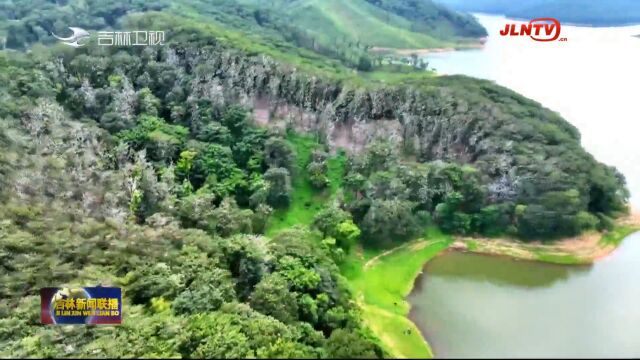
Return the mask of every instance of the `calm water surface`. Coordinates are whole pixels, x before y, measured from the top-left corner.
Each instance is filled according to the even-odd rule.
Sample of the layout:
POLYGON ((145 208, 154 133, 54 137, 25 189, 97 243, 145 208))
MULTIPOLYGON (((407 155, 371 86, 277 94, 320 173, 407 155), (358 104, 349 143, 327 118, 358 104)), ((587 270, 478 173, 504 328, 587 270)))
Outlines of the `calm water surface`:
POLYGON ((627 238, 613 255, 590 266, 564 266, 529 262, 474 254, 446 253, 429 262, 409 299, 412 306, 411 316, 439 357, 640 357, 640 280, 640 232, 627 238))
MULTIPOLYGON (((473 254, 447 253, 429 262, 409 299, 413 307, 411 317, 421 329, 438 357, 600 357, 640 357, 640 232, 627 238, 613 255, 591 266, 560 266, 473 254)), ((616 166, 626 177, 632 194, 631 205, 640 208, 640 75, 640 39, 631 35, 640 34, 640 26, 612 28, 594 28, 563 26, 562 37, 567 37, 567 42, 539 43, 526 38, 503 38, 496 35, 508 20, 503 17, 477 15, 491 35, 484 49, 471 51, 435 54, 429 57, 430 66, 445 74, 463 74, 493 80, 541 103, 552 110, 557 111, 581 131, 583 145, 601 161, 616 166)))

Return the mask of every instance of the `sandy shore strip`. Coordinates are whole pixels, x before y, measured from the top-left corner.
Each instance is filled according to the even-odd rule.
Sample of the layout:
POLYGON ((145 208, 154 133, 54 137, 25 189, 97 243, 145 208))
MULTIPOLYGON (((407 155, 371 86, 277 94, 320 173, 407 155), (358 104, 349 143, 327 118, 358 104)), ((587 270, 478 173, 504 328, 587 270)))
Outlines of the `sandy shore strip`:
POLYGON ((409 56, 414 55, 421 56, 425 56, 432 53, 449 52, 462 50, 475 49, 481 49, 484 45, 483 41, 478 43, 473 43, 461 45, 457 47, 437 48, 408 49, 402 49, 383 47, 372 47, 369 51, 373 53, 385 53, 397 55, 402 56, 409 56))
POLYGON ((635 232, 640 230, 640 213, 636 210, 631 210, 629 215, 617 220, 614 230, 602 233, 595 231, 590 231, 574 237, 563 239, 553 243, 547 244, 537 241, 526 243, 515 239, 503 238, 487 238, 457 237, 450 249, 461 251, 495 255, 511 256, 518 259, 567 264, 590 264, 611 254, 617 247, 623 238, 635 232))

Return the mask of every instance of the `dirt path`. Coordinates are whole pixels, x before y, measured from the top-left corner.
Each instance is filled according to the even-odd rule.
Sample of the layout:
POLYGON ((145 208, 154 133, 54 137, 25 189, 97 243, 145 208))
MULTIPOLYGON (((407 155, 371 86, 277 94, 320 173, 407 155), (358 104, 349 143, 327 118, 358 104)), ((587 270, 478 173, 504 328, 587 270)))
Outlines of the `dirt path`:
POLYGON ((379 259, 392 253, 410 246, 414 250, 419 250, 425 247, 429 242, 429 240, 419 240, 415 242, 406 243, 402 245, 386 251, 382 253, 377 255, 369 260, 365 263, 364 268, 366 270, 373 266, 379 259))

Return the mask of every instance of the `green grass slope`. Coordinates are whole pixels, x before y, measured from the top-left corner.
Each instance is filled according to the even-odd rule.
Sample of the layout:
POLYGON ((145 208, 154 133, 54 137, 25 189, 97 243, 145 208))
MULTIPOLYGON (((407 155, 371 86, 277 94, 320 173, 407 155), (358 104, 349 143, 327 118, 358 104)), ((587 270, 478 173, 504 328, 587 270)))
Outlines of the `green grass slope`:
POLYGON ((395 358, 430 358, 434 356, 433 351, 416 326, 408 317, 410 305, 405 299, 412 289, 415 280, 421 271, 425 263, 451 245, 451 238, 434 228, 429 228, 421 238, 386 251, 378 249, 365 249, 361 252, 352 252, 340 268, 348 280, 358 304, 362 310, 364 321, 380 340, 383 348, 395 358))
MULTIPOLYGON (((410 21, 397 15, 386 12, 364 1, 322 0, 303 0, 294 2, 290 5, 285 1, 272 1, 274 11, 282 12, 292 23, 304 28, 326 42, 341 41, 359 42, 375 46, 395 48, 421 48, 444 46, 446 42, 426 34, 412 31, 410 21)), ((247 2, 259 3, 255 0, 240 0, 247 2)))
POLYGON ((287 140, 295 151, 296 161, 293 169, 291 202, 288 208, 276 210, 270 220, 266 234, 272 236, 282 230, 295 226, 306 226, 310 225, 314 217, 328 202, 332 200, 341 188, 345 165, 347 158, 345 153, 340 151, 328 159, 328 171, 327 176, 330 181, 329 185, 326 189, 320 190, 315 189, 309 180, 306 170, 313 150, 323 148, 313 136, 298 134, 291 132, 287 134, 287 140))
MULTIPOLYGON (((407 16, 407 11, 398 11, 399 8, 407 10, 405 0, 395 0, 380 2, 365 0, 272 0, 268 1, 258 0, 216 0, 219 11, 229 14, 250 13, 259 25, 275 22, 275 27, 285 31, 293 27, 308 37, 313 37, 316 47, 333 45, 337 47, 345 43, 390 48, 425 48, 448 47, 463 44, 473 38, 482 36, 482 27, 470 17, 466 18, 461 15, 425 0, 426 7, 421 3, 410 10, 418 16, 407 16), (468 28, 480 29, 479 32, 469 32, 468 28), (388 4, 396 5, 403 4, 403 6, 393 7, 388 4), (432 12, 434 8, 438 11, 432 12)), ((196 0, 183 3, 201 9, 205 7, 196 0)))

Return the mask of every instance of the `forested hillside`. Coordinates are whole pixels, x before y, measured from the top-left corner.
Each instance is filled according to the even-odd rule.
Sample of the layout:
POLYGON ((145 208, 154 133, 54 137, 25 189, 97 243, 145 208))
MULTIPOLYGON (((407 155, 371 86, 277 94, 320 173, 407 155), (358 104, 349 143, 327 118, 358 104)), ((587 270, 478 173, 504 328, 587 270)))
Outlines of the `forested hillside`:
POLYGON ((508 17, 527 19, 543 17, 553 17, 563 22, 596 26, 610 26, 631 24, 640 22, 640 2, 633 0, 610 0, 606 1, 596 0, 525 0, 521 1, 499 0, 438 0, 437 2, 461 11, 502 14, 508 17))
POLYGON ((268 239, 262 235, 273 206, 287 206, 293 152, 280 134, 253 125, 244 109, 221 103, 215 104, 201 92, 211 90, 198 85, 207 72, 186 73, 175 53, 150 48, 138 54, 64 53, 26 57, 16 54, 2 54, 2 115, 0 171, 2 175, 0 299, 0 355, 10 357, 176 357, 378 357, 383 354, 361 322, 333 259, 332 249, 319 246, 319 236, 304 228, 290 229, 268 239), (127 316, 123 326, 114 328, 64 328, 39 326, 37 288, 54 284, 95 284, 125 286, 127 316))
POLYGON ((415 31, 423 32, 429 34, 439 34, 439 36, 483 37, 487 35, 486 31, 478 23, 470 14, 458 13, 444 6, 437 4, 430 0, 426 1, 398 0, 365 0, 369 3, 384 10, 403 17, 413 21, 411 28, 415 31))
MULTIPOLYGON (((185 11, 185 17, 176 16, 177 6, 194 9, 193 4, 173 4, 159 12, 125 14, 128 9, 146 10, 133 1, 117 5, 104 0, 98 7, 122 29, 168 29, 164 46, 104 47, 92 43, 79 49, 58 45, 31 44, 40 38, 19 37, 29 52, 5 50, 0 53, 0 343, 1 357, 333 357, 381 357, 388 354, 381 341, 364 325, 360 308, 339 268, 354 251, 398 245, 436 226, 448 234, 501 235, 547 240, 611 226, 612 218, 625 211, 627 195, 623 177, 614 169, 599 163, 581 147, 578 131, 554 113, 513 92, 489 82, 463 77, 438 77, 402 64, 357 72, 348 61, 301 47, 269 30, 255 33, 252 22, 227 23, 229 12, 216 17, 185 11), (125 322, 119 327, 39 327, 38 289, 45 286, 120 285, 125 291, 125 322)), ((18 25, 18 34, 30 34, 35 27, 18 25)), ((76 3, 69 2, 58 9, 65 12, 76 3)))
POLYGON ((214 22, 227 28, 251 34, 259 34, 270 42, 286 42, 341 61, 348 66, 368 71, 377 59, 368 51, 375 47, 398 49, 444 48, 473 46, 486 32, 473 17, 461 14, 434 4, 429 0, 419 2, 395 1, 339 0, 273 0, 269 1, 247 0, 185 0, 174 2, 161 0, 150 3, 136 0, 122 1, 86 1, 72 0, 59 2, 14 0, 0 5, 0 34, 5 38, 4 46, 14 49, 24 49, 34 42, 52 43, 55 39, 50 34, 67 34, 69 25, 91 30, 116 27, 117 20, 128 13, 155 10, 160 10, 192 18, 199 22, 214 22))

